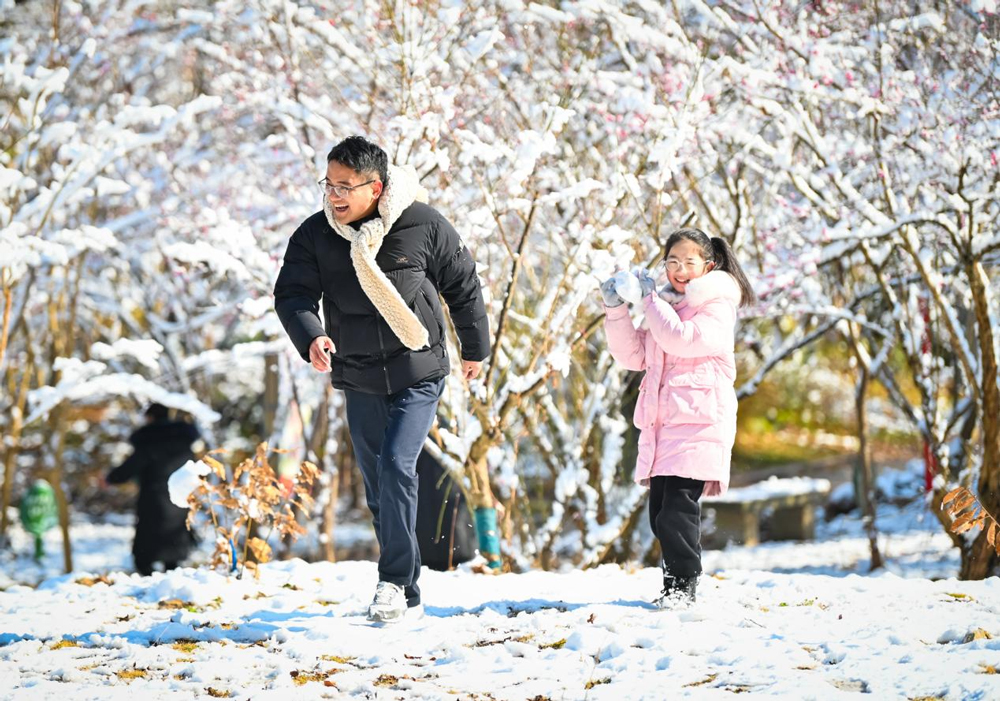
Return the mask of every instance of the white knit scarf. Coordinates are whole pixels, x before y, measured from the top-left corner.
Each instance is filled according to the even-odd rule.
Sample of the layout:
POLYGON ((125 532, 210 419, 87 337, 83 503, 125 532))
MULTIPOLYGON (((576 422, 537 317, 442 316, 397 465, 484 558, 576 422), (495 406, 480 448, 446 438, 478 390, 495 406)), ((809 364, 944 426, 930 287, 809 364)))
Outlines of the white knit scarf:
POLYGON ((406 347, 415 350, 428 345, 429 337, 427 330, 377 264, 375 259, 385 236, 404 210, 415 201, 426 201, 426 190, 420 185, 413 167, 389 166, 388 182, 379 199, 377 208, 379 217, 366 222, 357 230, 350 226, 336 221, 329 198, 324 196, 324 210, 329 224, 338 235, 351 242, 351 259, 361 287, 392 330, 406 347))

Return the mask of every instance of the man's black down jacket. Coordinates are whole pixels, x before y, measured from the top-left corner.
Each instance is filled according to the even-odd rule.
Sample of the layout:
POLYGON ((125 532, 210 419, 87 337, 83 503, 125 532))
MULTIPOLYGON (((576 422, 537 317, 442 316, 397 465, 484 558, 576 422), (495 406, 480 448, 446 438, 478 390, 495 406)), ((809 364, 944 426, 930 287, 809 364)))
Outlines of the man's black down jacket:
MULTIPOLYGON (((453 227, 441 214, 427 204, 415 203, 405 209, 385 237, 375 260, 428 331, 429 346, 412 351, 402 344, 361 288, 350 257, 350 243, 331 229, 322 210, 305 220, 291 236, 274 290, 276 312, 299 353, 308 363, 310 343, 319 336, 328 335, 337 349, 331 358, 333 387, 375 394, 392 394, 424 380, 437 379, 449 373, 444 317, 438 295, 447 303, 460 343, 463 360, 484 361, 490 350, 488 322, 474 260, 453 227), (323 322, 318 317, 322 299, 323 322)), ((356 229, 366 220, 352 224, 356 229)))

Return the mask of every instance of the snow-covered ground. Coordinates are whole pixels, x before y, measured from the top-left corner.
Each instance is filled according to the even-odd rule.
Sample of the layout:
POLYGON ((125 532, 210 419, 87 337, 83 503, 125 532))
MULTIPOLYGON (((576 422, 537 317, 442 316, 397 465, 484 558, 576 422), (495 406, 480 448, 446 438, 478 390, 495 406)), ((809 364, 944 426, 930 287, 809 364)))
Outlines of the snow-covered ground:
MULTIPOLYGON (((229 696, 242 699, 333 698, 546 699, 731 698, 727 692, 750 692, 788 698, 841 698, 860 691, 882 698, 1000 699, 1000 581, 956 582, 957 554, 920 501, 904 507, 881 507, 880 526, 889 572, 867 576, 867 544, 856 519, 846 515, 820 527, 816 543, 777 543, 707 552, 698 603, 688 610, 656 611, 647 603, 658 593, 658 571, 610 566, 588 571, 483 575, 466 568, 451 573, 423 572, 425 616, 384 627, 372 626, 363 617, 377 578, 374 562, 308 563, 298 560, 266 564, 258 581, 190 567, 146 578, 128 574, 129 520, 77 526, 77 573, 47 577, 37 588, 20 584, 60 566, 58 538, 50 535, 45 567, 33 570, 25 557, 0 561, 0 699, 184 699, 229 696)), ((28 540, 15 541, 15 551, 29 554, 28 540)))

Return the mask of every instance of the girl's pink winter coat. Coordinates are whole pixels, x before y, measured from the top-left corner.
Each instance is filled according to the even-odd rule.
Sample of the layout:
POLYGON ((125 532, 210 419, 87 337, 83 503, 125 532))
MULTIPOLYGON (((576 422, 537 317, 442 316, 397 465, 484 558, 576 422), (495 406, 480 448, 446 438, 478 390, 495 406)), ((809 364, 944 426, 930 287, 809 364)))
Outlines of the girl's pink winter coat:
POLYGON ((706 481, 704 496, 720 495, 727 490, 730 477, 730 459, 736 431, 737 401, 734 388, 735 376, 734 333, 740 290, 732 276, 722 271, 712 271, 689 282, 683 300, 673 305, 655 295, 649 295, 643 300, 647 329, 635 329, 626 305, 606 309, 605 327, 610 351, 617 361, 630 370, 647 371, 640 386, 634 421, 640 432, 635 481, 647 487, 651 476, 679 476, 706 481))

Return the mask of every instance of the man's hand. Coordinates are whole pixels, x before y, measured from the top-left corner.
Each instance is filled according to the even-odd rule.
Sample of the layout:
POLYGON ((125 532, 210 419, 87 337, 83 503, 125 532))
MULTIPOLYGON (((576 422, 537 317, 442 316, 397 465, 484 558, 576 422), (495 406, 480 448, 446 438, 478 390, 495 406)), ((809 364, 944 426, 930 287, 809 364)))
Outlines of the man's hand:
POLYGON ((331 372, 332 367, 329 355, 335 351, 335 347, 331 339, 326 336, 319 336, 312 341, 309 350, 309 357, 311 365, 316 371, 324 373, 331 372))
POLYGON ((482 361, 474 361, 462 360, 462 374, 465 380, 469 381, 477 377, 481 371, 482 365, 482 361))

